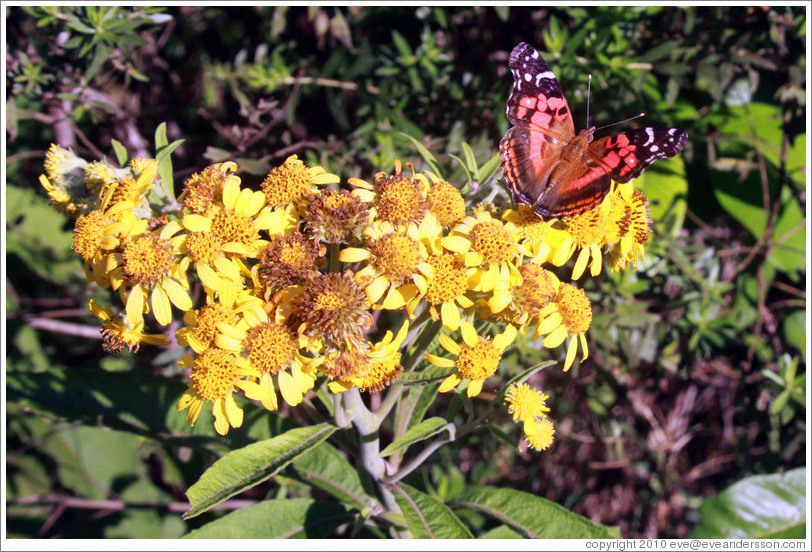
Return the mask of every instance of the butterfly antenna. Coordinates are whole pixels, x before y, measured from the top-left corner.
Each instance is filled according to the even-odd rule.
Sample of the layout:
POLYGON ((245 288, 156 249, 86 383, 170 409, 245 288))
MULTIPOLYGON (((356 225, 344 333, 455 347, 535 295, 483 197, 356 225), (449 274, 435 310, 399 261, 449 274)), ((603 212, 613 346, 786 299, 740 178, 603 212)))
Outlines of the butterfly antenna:
POLYGON ((589 104, 590 102, 591 84, 592 77, 591 74, 588 77, 588 81, 587 102, 586 125, 587 130, 589 127, 590 120, 589 115, 589 104))
POLYGON ((637 115, 618 122, 602 126, 598 128, 594 129, 596 131, 601 130, 606 128, 624 123, 641 117, 645 116, 645 113, 641 113, 637 115))

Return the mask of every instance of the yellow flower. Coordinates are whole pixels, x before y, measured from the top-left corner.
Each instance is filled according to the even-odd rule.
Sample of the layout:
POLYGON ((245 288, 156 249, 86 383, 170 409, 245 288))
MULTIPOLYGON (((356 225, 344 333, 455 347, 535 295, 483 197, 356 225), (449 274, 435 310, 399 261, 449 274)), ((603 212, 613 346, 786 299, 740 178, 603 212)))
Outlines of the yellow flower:
POLYGON ((517 383, 511 385, 508 389, 505 396, 505 401, 509 407, 509 411, 513 416, 513 421, 520 421, 524 422, 538 418, 547 418, 546 414, 550 409, 546 405, 546 400, 550 397, 532 388, 527 383, 517 383))
POLYGON ((348 270, 343 273, 334 273, 318 274, 296 293, 291 302, 297 320, 301 322, 298 331, 302 334, 318 340, 325 340, 340 348, 348 341, 358 348, 365 330, 372 325, 372 317, 364 290, 357 284, 352 272, 348 270))
POLYGON ((514 326, 508 324, 503 333, 496 335, 491 339, 478 336, 474 326, 465 320, 459 325, 463 343, 459 344, 445 334, 441 334, 439 340, 441 346, 447 351, 456 356, 456 360, 425 353, 426 359, 434 365, 447 368, 456 367, 457 371, 445 379, 440 385, 439 392, 446 392, 451 390, 464 379, 469 380, 467 392, 469 397, 477 396, 481 391, 484 380, 495 373, 505 350, 514 340, 517 332, 514 326))
POLYGON ((318 244, 300 232, 296 231, 288 235, 272 235, 268 244, 261 252, 259 258, 260 262, 254 268, 256 272, 257 279, 265 285, 272 292, 277 291, 291 285, 303 284, 317 274, 319 266, 323 260, 318 244))
POLYGON ((295 154, 286 159, 283 165, 272 169, 261 184, 262 190, 266 197, 268 205, 272 207, 282 207, 309 197, 316 192, 316 186, 339 183, 339 178, 335 175, 327 173, 323 168, 319 166, 308 168, 295 154))
POLYGON ((261 238, 260 232, 264 230, 274 234, 286 232, 291 228, 286 210, 273 211, 265 206, 265 197, 263 193, 240 188, 240 178, 230 174, 223 182, 221 198, 217 199, 217 194, 215 189, 215 199, 203 213, 190 213, 185 215, 180 224, 188 233, 177 236, 174 241, 185 258, 193 264, 197 273, 208 292, 220 298, 222 303, 231 304, 242 285, 243 277, 250 277, 250 270, 239 260, 243 258, 256 258, 261 250, 270 242, 261 238))
POLYGON ((226 182, 230 180, 236 180, 239 184, 239 177, 231 173, 238 169, 236 163, 229 161, 208 166, 199 173, 195 173, 185 181, 183 191, 178 198, 185 212, 202 215, 208 211, 216 201, 221 201, 223 188, 226 182))
POLYGON ((282 396, 289 405, 295 406, 302 402, 304 392, 313 388, 315 381, 315 369, 322 360, 305 358, 299 354, 297 336, 279 319, 270 320, 263 309, 250 309, 242 312, 242 317, 236 324, 221 323, 217 326, 220 332, 215 338, 215 346, 239 355, 243 352, 247 354, 246 361, 253 371, 256 381, 242 383, 241 387, 248 398, 259 398, 267 409, 275 411, 278 407, 273 378, 276 378, 282 396))
POLYGON ((260 318, 264 313, 262 300, 243 291, 235 301, 233 306, 210 300, 207 304, 198 309, 193 309, 186 312, 183 318, 185 326, 176 331, 176 339, 179 345, 191 347, 197 353, 202 353, 204 350, 215 346, 215 339, 219 331, 220 324, 236 324, 240 316, 244 316, 245 311, 252 311, 254 317, 260 318))
POLYGON ((492 296, 486 303, 492 313, 502 313, 499 318, 510 320, 523 328, 533 323, 533 321, 540 322, 556 309, 554 302, 561 284, 555 274, 530 261, 520 266, 519 271, 521 278, 521 284, 517 286, 512 286, 508 283, 503 283, 495 288, 492 296))
POLYGON ((369 208, 357 196, 352 194, 347 190, 336 191, 323 189, 318 193, 311 195, 308 203, 303 210, 302 219, 306 233, 318 240, 328 243, 347 243, 354 240, 360 240, 363 230, 367 226, 369 217, 369 208))
POLYGON ((387 309, 400 309, 407 305, 410 316, 417 303, 417 296, 427 291, 427 280, 433 273, 431 265, 427 262, 428 254, 425 242, 431 238, 432 229, 439 231, 439 226, 430 224, 428 217, 420 225, 410 224, 403 230, 396 230, 391 224, 387 223, 367 227, 365 233, 367 248, 346 248, 341 251, 339 259, 344 263, 366 262, 366 265, 357 272, 356 280, 365 286, 365 290, 369 303, 374 305, 383 298, 380 308, 387 309))
POLYGON ((187 389, 178 401, 177 407, 178 411, 188 408, 187 419, 190 425, 194 425, 205 402, 212 402, 215 430, 222 435, 226 435, 230 427, 241 427, 243 419, 243 412, 234 400, 233 394, 235 390, 247 387, 246 396, 263 400, 268 400, 264 395, 257 394, 257 390, 246 377, 258 377, 257 372, 251 368, 247 360, 230 351, 210 347, 199 354, 196 358, 192 355, 187 355, 177 363, 182 367, 191 370, 189 383, 187 389))
POLYGON ((552 223, 542 220, 530 207, 519 204, 517 210, 507 209, 501 214, 504 221, 512 223, 519 231, 519 245, 534 262, 540 264, 548 262, 555 243, 556 232, 552 227, 552 223))
POLYGON ((373 344, 370 349, 364 353, 365 364, 363 372, 331 382, 328 386, 333 393, 341 393, 353 387, 358 387, 361 391, 378 392, 392 383, 402 371, 404 367, 400 364, 401 356, 400 347, 407 335, 409 324, 407 319, 402 325, 396 337, 388 330, 380 342, 373 344))
POLYGON ((44 166, 47 175, 40 175, 39 181, 48 194, 51 205, 60 212, 74 218, 95 208, 96 204, 96 197, 88 188, 85 183, 84 170, 87 165, 85 160, 77 156, 71 151, 52 143, 44 159, 44 166))
POLYGON ((511 223, 503 223, 497 219, 493 219, 488 211, 480 210, 474 216, 465 218, 462 223, 456 226, 452 234, 442 239, 442 244, 446 249, 463 255, 466 267, 475 267, 469 286, 471 290, 487 292, 492 290, 501 282, 508 282, 513 286, 521 282, 521 277, 516 266, 521 260, 517 228, 511 223))
POLYGON ((429 204, 426 198, 426 185, 425 180, 410 178, 401 173, 401 166, 400 161, 396 159, 394 175, 388 175, 382 172, 376 174, 374 185, 360 179, 352 178, 347 181, 356 188, 351 192, 363 201, 372 205, 370 209, 370 219, 372 223, 386 222, 396 227, 410 223, 420 223, 427 213, 429 204))
POLYGON ((447 331, 455 331, 459 328, 461 317, 458 307, 470 308, 474 302, 465 296, 472 269, 466 269, 464 262, 452 253, 438 253, 430 256, 427 261, 431 268, 431 277, 427 280, 425 293, 422 294, 424 299, 430 304, 430 312, 433 320, 442 320, 443 326, 447 331), (437 305, 441 306, 438 314, 436 309, 437 305))
POLYGON ((100 210, 96 209, 84 215, 79 215, 74 225, 72 248, 83 261, 88 282, 93 281, 104 287, 109 284, 109 279, 106 273, 107 268, 106 261, 108 252, 105 247, 111 245, 110 234, 117 228, 111 225, 117 220, 100 210))
POLYGON ((439 178, 433 173, 425 170, 423 173, 415 176, 416 179, 429 179, 426 183, 429 187, 427 194, 427 199, 429 206, 429 211, 435 215, 441 225, 448 228, 453 227, 462 221, 466 214, 466 208, 464 199, 458 189, 446 181, 439 178))
POLYGON ((527 440, 529 445, 536 450, 546 450, 553 443, 554 439, 555 429, 553 423, 547 419, 542 419, 538 420, 529 420, 524 422, 523 427, 523 431, 527 440))
POLYGON ((110 215, 114 215, 126 211, 132 212, 139 219, 151 218, 151 211, 145 196, 153 186, 158 175, 157 162, 153 163, 144 163, 140 172, 135 179, 131 177, 125 177, 107 184, 102 190, 102 194, 99 203, 100 208, 110 215))
POLYGON ((137 351, 142 343, 161 346, 170 345, 167 334, 148 334, 143 332, 144 325, 143 320, 133 325, 125 317, 114 313, 110 307, 103 307, 91 298, 89 302, 89 308, 93 315, 103 322, 103 328, 101 332, 104 350, 110 353, 118 353, 126 347, 131 351, 137 351))
POLYGON ((644 245, 650 237, 650 227, 652 223, 650 219, 648 207, 648 200, 644 194, 638 190, 633 191, 626 185, 617 185, 619 193, 612 198, 617 205, 616 213, 612 220, 616 221, 617 231, 617 236, 615 240, 611 241, 608 253, 608 259, 610 266, 613 270, 619 270, 632 264, 637 269, 638 257, 644 257, 644 245))
POLYGON ((172 304, 182 311, 186 311, 192 308, 192 301, 187 291, 189 287, 186 277, 187 262, 180 259, 178 252, 169 237, 178 230, 178 222, 169 222, 158 232, 147 231, 132 235, 133 231, 141 230, 147 221, 141 220, 132 222, 130 227, 122 232, 123 239, 117 251, 107 257, 107 272, 114 290, 118 290, 126 307, 127 318, 131 323, 136 324, 141 321, 144 313, 149 311, 148 300, 157 321, 164 326, 171 322, 171 308, 172 304))
POLYGON ((570 338, 564 365, 564 371, 569 370, 577 354, 579 341, 583 352, 581 360, 585 360, 588 356, 588 347, 585 334, 591 324, 592 318, 592 312, 591 305, 584 291, 562 282, 555 300, 557 308, 545 319, 541 321, 536 331, 536 336, 547 334, 543 341, 544 347, 555 348, 562 344, 569 334, 570 338))

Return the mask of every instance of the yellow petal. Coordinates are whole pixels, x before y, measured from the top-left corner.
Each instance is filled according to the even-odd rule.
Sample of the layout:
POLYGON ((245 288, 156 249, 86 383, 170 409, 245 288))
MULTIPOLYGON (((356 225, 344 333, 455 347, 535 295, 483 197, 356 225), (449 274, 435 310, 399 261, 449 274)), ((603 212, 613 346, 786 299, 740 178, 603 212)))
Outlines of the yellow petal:
MULTIPOLYGON (((150 301, 152 306, 154 315, 159 324, 164 325, 168 325, 172 320, 171 306, 166 293, 161 285, 156 285, 152 292, 150 301)), ((189 306, 191 308, 191 301, 189 306)))
POLYGON ((236 403, 232 393, 227 393, 224 399, 225 410, 230 426, 236 428, 240 427, 243 422, 243 412, 236 403))
POLYGON ((537 335, 544 335, 548 334, 560 326, 563 320, 561 316, 558 312, 554 312, 545 318, 538 326, 536 331, 537 335))
POLYGON ((218 434, 222 435, 226 435, 230 427, 227 416, 223 399, 222 398, 218 398, 214 401, 212 410, 215 418, 214 427, 218 434))
POLYGON ((229 336, 219 333, 215 337, 215 345, 219 348, 230 351, 240 352, 243 348, 242 343, 242 339, 229 336))
POLYGON ((463 321, 460 326, 460 330, 463 340, 468 347, 475 347, 479 342, 479 338, 476 331, 474 327, 471 323, 467 321, 463 321))
POLYGON ((590 247, 592 258, 592 262, 590 266, 590 272, 593 277, 599 276, 602 266, 602 254, 601 250, 599 246, 594 244, 590 247))
POLYGON ((347 247, 340 251, 339 258, 340 261, 346 263, 351 263, 358 262, 369 259, 371 254, 368 250, 361 248, 347 247))
POLYGON ((441 243, 444 247, 450 251, 458 253, 465 253, 469 251, 471 247, 471 241, 464 237, 457 235, 450 235, 442 238, 441 243))
POLYGON ((390 282, 383 276, 380 276, 375 279, 366 287, 365 292, 370 304, 375 304, 383 295, 390 282))
POLYGON ((558 248, 553 256, 552 260, 552 264, 556 266, 562 266, 571 257, 575 244, 569 236, 558 248))
POLYGON ((425 353, 425 358, 433 365, 445 368, 450 368, 455 366, 455 360, 442 357, 429 353, 425 353))
POLYGON ((207 232, 211 230, 212 220, 201 215, 193 214, 188 214, 183 217, 182 222, 184 228, 191 232, 207 232))
POLYGON ((586 341, 585 333, 580 333, 578 335, 583 353, 581 360, 584 361, 588 358, 589 353, 587 339, 586 341))
POLYGON ((554 348, 559 346, 563 343, 566 338, 567 334, 567 330, 564 325, 559 326, 543 340, 543 346, 547 348, 554 348))
POLYGON ((199 415, 202 409, 203 403, 201 399, 197 398, 195 401, 190 404, 187 413, 187 422, 191 425, 189 426, 194 426, 199 415))
POLYGON ((134 325, 143 321, 144 303, 144 292, 140 284, 136 284, 131 290, 127 298, 126 307, 126 314, 129 322, 134 325))
POLYGON ((590 249, 588 248, 582 248, 579 254, 573 269, 572 275, 572 279, 576 280, 580 278, 584 271, 587 265, 589 259, 590 249))
POLYGON ((280 371, 278 374, 278 382, 281 394, 286 402, 291 406, 296 406, 301 403, 303 396, 294 379, 291 375, 284 371, 280 371))
POLYGON ((458 344, 446 334, 441 334, 439 337, 439 343, 445 350, 454 355, 457 356, 460 354, 461 348, 459 344, 458 344))
POLYGON ((441 304, 441 318, 444 328, 448 331, 456 331, 460 325, 460 313, 456 306, 453 302, 446 302, 441 304))
POLYGON ((577 352, 577 346, 578 340, 574 335, 570 340, 567 350, 563 369, 565 372, 569 370, 573 363, 577 352))
POLYGON ((483 384, 483 380, 472 380, 469 384, 467 389, 467 393, 468 397, 475 397, 481 392, 483 384))
POLYGON ((222 198, 224 206, 230 210, 234 210, 240 191, 240 185, 238 180, 228 179, 223 187, 222 198))
POLYGON ((512 324, 508 324, 503 332, 503 333, 496 335, 493 340, 493 344, 498 350, 503 351, 513 342, 517 334, 517 330, 512 324))
POLYGON ((511 291, 504 289, 506 290, 496 290, 491 298, 487 301, 488 306, 492 313, 498 313, 505 309, 511 302, 513 298, 511 291))
POLYGON ((461 379, 456 373, 449 376, 443 381, 438 390, 438 392, 442 393, 450 391, 460 383, 461 379))
POLYGON ((344 392, 348 390, 354 386, 351 381, 333 381, 328 384, 328 388, 335 394, 339 394, 344 392))
POLYGON ((179 310, 186 311, 192 308, 193 304, 191 299, 188 294, 176 280, 169 278, 165 278, 163 282, 162 286, 171 301, 179 310))

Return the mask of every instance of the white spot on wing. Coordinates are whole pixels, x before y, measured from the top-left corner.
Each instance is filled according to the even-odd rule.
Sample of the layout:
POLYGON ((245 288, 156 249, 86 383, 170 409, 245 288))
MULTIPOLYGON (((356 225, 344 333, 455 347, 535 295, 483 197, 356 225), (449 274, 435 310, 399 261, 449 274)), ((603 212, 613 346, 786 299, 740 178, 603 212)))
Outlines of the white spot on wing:
POLYGON ((534 50, 532 54, 532 58, 535 59, 537 59, 539 56, 539 52, 534 50))
POLYGON ((531 77, 530 73, 525 73, 524 77, 527 82, 530 82, 532 77, 531 77))
MULTIPOLYGON (((644 146, 646 146, 654 141, 654 133, 653 129, 649 127, 650 128, 645 128, 646 133, 648 137, 648 138, 644 144, 644 146)), ((652 151, 657 151, 653 149, 652 149, 652 151)))
POLYGON ((659 151, 659 149, 657 145, 653 145, 650 147, 650 151, 654 153, 658 151, 659 151))

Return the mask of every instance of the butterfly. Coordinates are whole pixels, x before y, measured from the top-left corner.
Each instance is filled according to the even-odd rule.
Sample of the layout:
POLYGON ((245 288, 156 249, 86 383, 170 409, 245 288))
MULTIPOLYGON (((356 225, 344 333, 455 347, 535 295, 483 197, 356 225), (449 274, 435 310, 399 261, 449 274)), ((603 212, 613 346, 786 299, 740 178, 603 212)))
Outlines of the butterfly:
POLYGON ((596 126, 588 127, 576 135, 571 112, 560 85, 550 67, 536 49, 524 42, 517 45, 510 54, 509 65, 515 83, 507 103, 507 118, 512 125, 500 143, 500 156, 508 187, 515 202, 530 206, 540 218, 546 221, 571 217, 598 207, 610 190, 612 181, 626 183, 637 177, 656 160, 677 155, 687 142, 687 133, 682 129, 649 127, 630 130, 593 141, 596 126))

